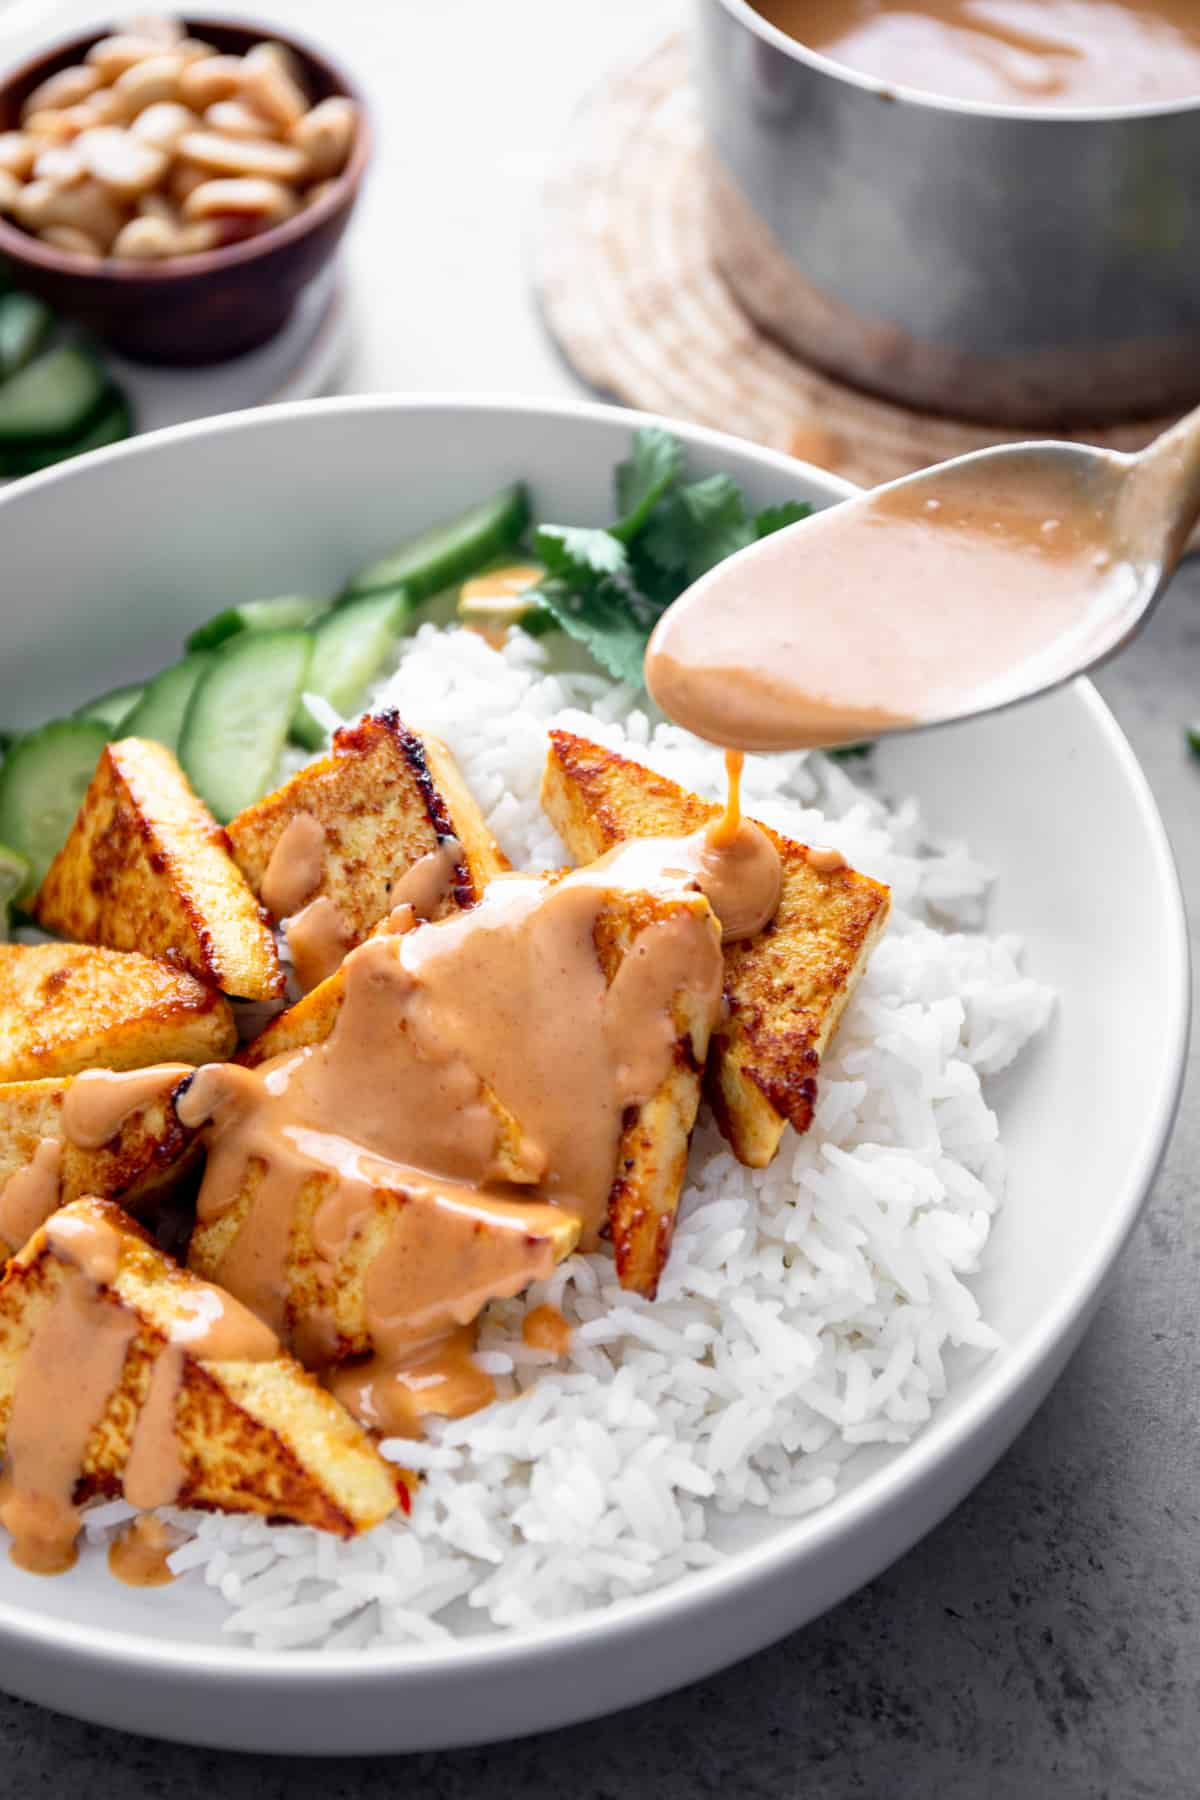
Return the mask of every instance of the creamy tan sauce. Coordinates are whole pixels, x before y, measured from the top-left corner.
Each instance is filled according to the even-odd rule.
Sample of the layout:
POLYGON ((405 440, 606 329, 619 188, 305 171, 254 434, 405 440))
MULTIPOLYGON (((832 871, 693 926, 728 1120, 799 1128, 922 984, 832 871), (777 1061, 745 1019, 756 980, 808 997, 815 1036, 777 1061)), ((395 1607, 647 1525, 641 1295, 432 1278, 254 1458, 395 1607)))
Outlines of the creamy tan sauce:
POLYGON ((140 1515, 122 1528, 109 1546, 107 1563, 110 1574, 127 1585, 137 1587, 156 1587, 170 1584, 176 1577, 167 1564, 169 1556, 184 1541, 183 1535, 158 1518, 148 1515, 140 1515))
POLYGON ((181 1080, 193 1073, 193 1066, 179 1062, 123 1072, 99 1069, 87 1071, 73 1077, 67 1088, 62 1109, 63 1131, 71 1143, 82 1149, 98 1149, 115 1137, 129 1118, 144 1108, 164 1101, 181 1080))
POLYGON ((0 1254, 9 1255, 18 1250, 58 1207, 61 1188, 62 1145, 59 1139, 47 1138, 40 1140, 30 1162, 11 1176, 0 1194, 0 1254))
POLYGON ((119 1382, 128 1349, 138 1327, 136 1318, 102 1290, 116 1271, 119 1249, 117 1234, 102 1223, 63 1218, 46 1227, 50 1248, 67 1265, 59 1291, 39 1320, 18 1366, 6 1436, 6 1466, 0 1482, 0 1520, 14 1538, 9 1557, 20 1567, 39 1575, 63 1572, 75 1563, 79 1516, 74 1495, 84 1467, 88 1444, 119 1382))
MULTIPOLYGON (((490 884, 478 906, 422 930, 376 936, 346 957, 344 1002, 329 1038, 251 1069, 216 1064, 199 1071, 176 1104, 184 1124, 205 1127, 209 1158, 197 1208, 202 1222, 220 1219, 245 1189, 252 1201, 217 1270, 220 1281, 277 1329, 286 1330, 291 1240, 302 1193, 319 1192, 310 1235, 326 1282, 349 1245, 376 1218, 380 1189, 405 1196, 366 1276, 365 1307, 375 1363, 336 1379, 364 1416, 396 1431, 413 1417, 411 1368, 421 1363, 421 1409, 441 1411, 485 1387, 462 1361, 460 1332, 492 1297, 514 1294, 554 1267, 552 1204, 581 1217, 585 1243, 595 1244, 604 1225, 625 1114, 659 1088, 675 1057, 675 997, 688 989, 712 1019, 720 1003, 723 966, 709 916, 685 910, 645 925, 609 980, 599 956, 607 907, 628 883, 602 864, 561 877, 507 876, 490 884)), ((301 1355, 318 1367, 337 1352, 332 1304, 308 1314, 294 1339, 301 1355)), ((680 893, 693 883, 690 868, 665 877, 654 884, 680 893)), ((438 882, 414 900, 433 906, 454 858, 447 853, 438 882)), ((660 866, 676 846, 662 841, 649 850, 660 866)), ((412 918, 411 899, 396 909, 412 918)))
POLYGON ((492 1403, 496 1396, 495 1382, 473 1361, 474 1326, 457 1327, 431 1345, 416 1348, 401 1359, 380 1354, 361 1364, 332 1371, 326 1381, 330 1389, 355 1417, 382 1436, 418 1437, 426 1417, 462 1418, 492 1403))
POLYGON ((322 879, 326 838, 325 829, 315 815, 301 811, 290 820, 274 847, 262 880, 260 897, 268 912, 277 920, 289 917, 306 904, 316 892, 322 879))
POLYGON ((711 571, 666 612, 652 636, 646 659, 647 686, 668 717, 717 744, 767 752, 853 741, 893 725, 934 721, 1000 702, 1075 669, 1080 660, 1108 646, 1132 576, 1127 564, 1114 557, 1108 510, 1069 474, 1052 476, 1015 455, 987 470, 948 471, 933 494, 930 482, 879 490, 779 532, 711 571))
POLYGON ((440 840, 436 849, 423 855, 391 886, 390 901, 392 910, 408 905, 419 920, 431 920, 453 890, 464 854, 463 847, 456 838, 448 837, 440 840))
POLYGON ((353 942, 353 935, 337 905, 329 896, 318 896, 290 918, 287 927, 287 944, 299 988, 306 993, 336 972, 353 942))
POLYGON ((808 864, 819 873, 832 874, 846 867, 846 858, 838 849, 828 846, 808 846, 806 853, 808 864))
POLYGON ((1155 103, 1200 94, 1200 9, 1194 0, 752 0, 759 13, 800 42, 856 70, 883 81, 959 99, 1018 106, 1085 107, 1155 103))
POLYGON ((522 1339, 527 1346, 548 1352, 557 1357, 565 1356, 570 1346, 571 1329, 567 1321, 557 1308, 549 1304, 543 1304, 527 1312, 522 1324, 522 1339))

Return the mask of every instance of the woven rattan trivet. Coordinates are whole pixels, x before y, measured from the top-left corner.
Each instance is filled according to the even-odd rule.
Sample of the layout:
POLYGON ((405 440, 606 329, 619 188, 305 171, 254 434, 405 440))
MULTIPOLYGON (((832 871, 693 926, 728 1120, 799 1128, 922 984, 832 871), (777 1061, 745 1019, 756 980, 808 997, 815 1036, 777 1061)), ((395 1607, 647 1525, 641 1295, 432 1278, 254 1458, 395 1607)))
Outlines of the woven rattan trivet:
MULTIPOLYGON (((792 453, 867 486, 969 450, 1037 435, 921 414, 866 395, 806 365, 759 330, 741 311, 709 259, 704 222, 704 143, 684 39, 674 36, 611 76, 578 111, 547 188, 537 275, 545 317, 568 359, 589 383, 632 406, 704 423, 792 453)), ((1159 419, 1071 434, 1119 450, 1137 449, 1171 421, 1159 419)))

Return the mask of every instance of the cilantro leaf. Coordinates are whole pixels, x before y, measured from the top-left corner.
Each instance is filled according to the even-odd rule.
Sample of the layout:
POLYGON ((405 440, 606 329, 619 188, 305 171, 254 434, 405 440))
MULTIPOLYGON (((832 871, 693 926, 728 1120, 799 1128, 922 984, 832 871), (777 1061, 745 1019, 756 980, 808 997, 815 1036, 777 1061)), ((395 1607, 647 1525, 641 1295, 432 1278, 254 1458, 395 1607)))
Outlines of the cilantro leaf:
POLYGON ((716 564, 754 540, 754 529, 747 517, 742 493, 729 476, 720 473, 686 485, 669 494, 656 508, 642 539, 647 555, 661 567, 681 575, 681 585, 692 582, 716 564))
POLYGON ((625 594, 610 584, 601 583, 589 591, 574 590, 561 578, 550 578, 537 591, 540 603, 569 635, 584 643, 597 662, 617 679, 639 688, 643 678, 643 662, 648 630, 634 615, 625 594))
POLYGON ((541 603, 540 620, 552 621, 585 645, 600 665, 619 680, 641 685, 645 646, 656 622, 687 586, 735 551, 807 515, 809 508, 792 501, 769 507, 751 517, 739 486, 723 472, 687 483, 683 447, 671 434, 657 427, 644 427, 634 434, 630 457, 615 470, 616 504, 621 517, 608 529, 542 524, 534 534, 533 553, 545 567, 546 575, 527 599, 541 603))
POLYGON ((608 530, 547 524, 539 527, 535 535, 535 552, 551 576, 580 580, 589 583, 597 578, 620 575, 627 568, 627 556, 623 545, 608 530))
POLYGON ((764 508, 754 517, 753 524, 754 539, 759 540, 775 532, 810 516, 812 509, 809 504, 789 501, 764 508))
POLYGON ((611 528, 614 535, 627 543, 642 530, 656 505, 681 477, 684 466, 683 446, 675 437, 658 427, 643 427, 634 434, 632 455, 629 460, 618 465, 615 472, 615 492, 619 519, 611 528))

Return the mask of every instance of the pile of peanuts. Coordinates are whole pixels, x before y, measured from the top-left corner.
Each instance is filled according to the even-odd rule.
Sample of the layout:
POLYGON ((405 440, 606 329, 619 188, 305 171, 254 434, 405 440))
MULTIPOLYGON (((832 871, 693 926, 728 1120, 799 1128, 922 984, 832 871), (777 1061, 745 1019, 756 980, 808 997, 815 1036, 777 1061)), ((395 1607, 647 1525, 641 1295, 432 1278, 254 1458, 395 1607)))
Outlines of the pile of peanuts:
POLYGON ((94 44, 83 63, 54 73, 28 95, 17 130, 0 132, 0 212, 45 243, 87 258, 161 259, 212 250, 276 225, 322 197, 345 166, 359 125, 354 101, 338 95, 310 106, 295 59, 285 46, 264 41, 240 56, 221 54, 210 45, 187 37, 177 21, 153 18, 94 44))

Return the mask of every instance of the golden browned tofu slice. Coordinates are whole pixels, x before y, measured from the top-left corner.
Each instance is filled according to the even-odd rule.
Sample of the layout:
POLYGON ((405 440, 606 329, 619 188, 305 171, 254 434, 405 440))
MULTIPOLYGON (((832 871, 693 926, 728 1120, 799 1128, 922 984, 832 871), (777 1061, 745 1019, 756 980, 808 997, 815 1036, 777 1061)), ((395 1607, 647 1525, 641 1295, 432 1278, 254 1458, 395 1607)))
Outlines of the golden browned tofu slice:
POLYGON ((187 1157, 195 1136, 181 1125, 169 1096, 137 1107, 108 1142, 96 1149, 83 1149, 66 1139, 62 1114, 71 1077, 0 1085, 0 1198, 13 1176, 30 1168, 42 1143, 50 1140, 60 1146, 57 1158, 58 1200, 61 1205, 89 1194, 107 1198, 122 1198, 127 1206, 136 1207, 177 1176, 187 1157))
POLYGON ((230 852, 228 837, 190 787, 172 752, 152 741, 130 738, 106 745, 69 837, 44 879, 33 909, 40 925, 64 938, 160 957, 231 996, 259 1001, 279 996, 284 984, 273 936, 230 852))
POLYGON ((280 789, 236 816, 228 827, 234 857, 256 895, 262 898, 266 871, 285 831, 302 814, 314 819, 322 829, 320 880, 306 898, 326 897, 336 905, 348 946, 360 943, 389 910, 394 882, 445 838, 457 838, 464 852, 453 874, 450 892, 434 916, 473 903, 486 883, 509 866, 444 744, 406 729, 394 711, 386 711, 338 730, 328 754, 301 770, 280 789))
POLYGON ((168 964, 133 952, 58 943, 33 945, 0 944, 0 1084, 75 1073, 94 1066, 123 1071, 165 1061, 198 1063, 228 1059, 237 1043, 236 1027, 229 1003, 218 992, 168 964))
POLYGON ((171 1261, 119 1208, 87 1197, 58 1212, 11 1260, 0 1287, 0 1432, 6 1431, 23 1358, 72 1269, 52 1240, 56 1226, 67 1219, 108 1228, 120 1239, 116 1270, 99 1288, 102 1297, 127 1310, 136 1321, 117 1386, 87 1441, 75 1499, 120 1493, 134 1435, 160 1358, 182 1352, 173 1406, 174 1438, 182 1479, 174 1503, 225 1512, 260 1514, 318 1528, 346 1538, 369 1529, 396 1511, 402 1483, 340 1403, 283 1350, 265 1360, 229 1361, 195 1356, 186 1347, 187 1332, 195 1329, 200 1281, 171 1261))
MULTIPOLYGON (((317 1252, 315 1218, 334 1185, 334 1176, 315 1169, 297 1190, 285 1274, 284 1337, 307 1359, 326 1365, 369 1353, 374 1349, 366 1290, 374 1277, 377 1292, 386 1280, 388 1257, 410 1283, 414 1266, 420 1270, 423 1308, 428 1316, 444 1310, 448 1323, 461 1307, 464 1292, 483 1299, 516 1294, 568 1255, 579 1240, 579 1221, 574 1215, 548 1204, 479 1196, 439 1199, 434 1176, 423 1190, 380 1185, 371 1190, 371 1207, 332 1262, 317 1252)), ((235 1203, 215 1221, 197 1223, 188 1251, 188 1267, 211 1281, 224 1280, 224 1262, 251 1214, 263 1175, 261 1163, 251 1167, 235 1203)))
MULTIPOLYGON (((740 1161, 751 1167, 765 1167, 775 1154, 786 1123, 803 1133, 811 1122, 820 1060, 886 923, 891 899, 887 887, 846 867, 827 874, 812 866, 806 847, 763 826, 779 852, 784 870, 781 897, 774 921, 756 937, 724 947, 728 1019, 715 1031, 706 1074, 706 1090, 722 1131, 740 1161)), ((628 838, 685 835, 697 830, 723 810, 643 766, 571 733, 553 730, 542 788, 544 808, 573 856, 586 863, 628 838)))
MULTIPOLYGON (((676 997, 672 1013, 676 1034, 671 1068, 655 1093, 627 1114, 608 1202, 608 1229, 621 1286, 653 1299, 670 1247, 685 1176, 690 1139, 700 1102, 702 1074, 709 1045, 710 1021, 696 996, 683 989, 676 997)), ((596 946, 609 984, 643 930, 683 910, 706 919, 718 944, 719 927, 706 899, 695 893, 673 898, 633 892, 607 905, 596 927, 596 946)))

